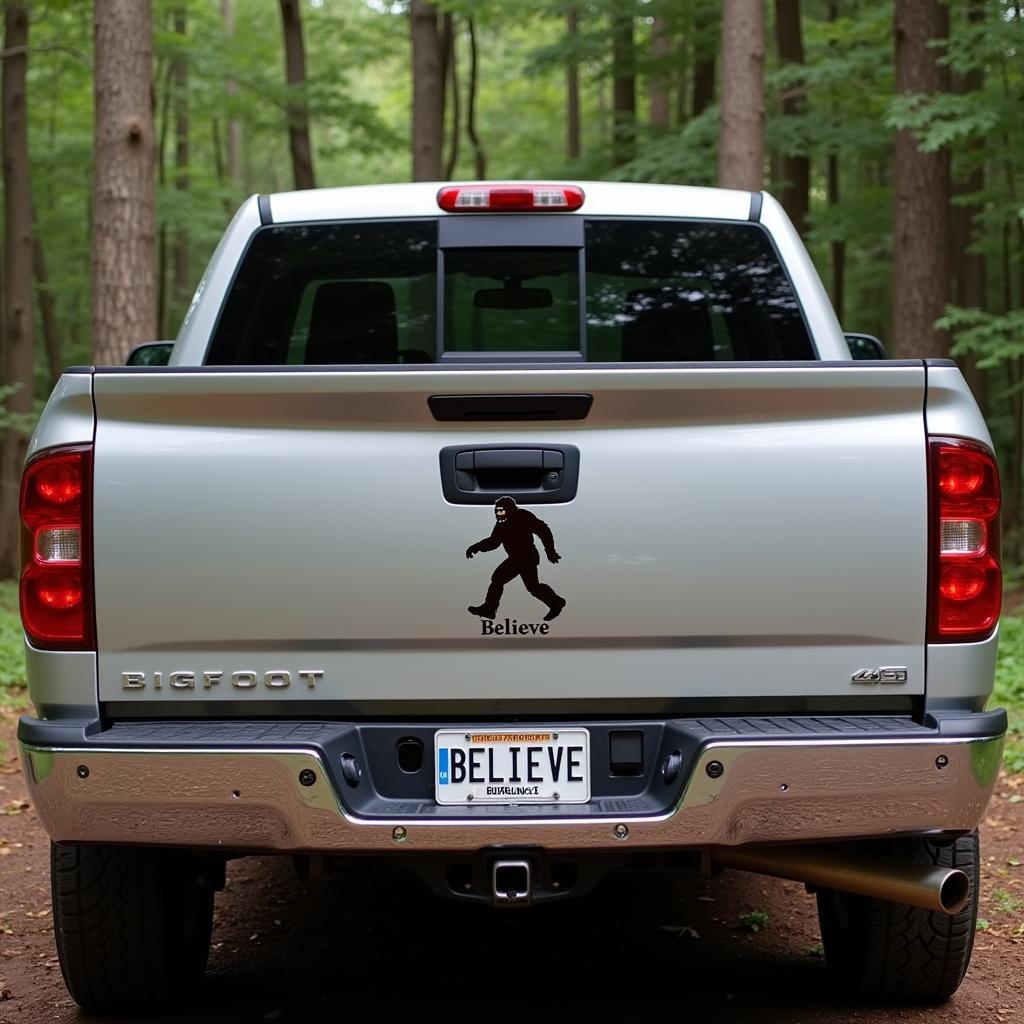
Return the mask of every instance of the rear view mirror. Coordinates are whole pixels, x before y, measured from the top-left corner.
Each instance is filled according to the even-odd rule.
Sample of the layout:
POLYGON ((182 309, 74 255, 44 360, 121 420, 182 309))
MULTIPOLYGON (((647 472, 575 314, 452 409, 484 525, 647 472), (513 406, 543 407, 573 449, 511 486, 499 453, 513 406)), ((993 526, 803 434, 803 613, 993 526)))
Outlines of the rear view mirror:
POLYGON ((507 287, 506 288, 482 289, 474 293, 474 304, 477 308, 492 309, 514 310, 548 308, 553 305, 553 298, 549 289, 507 287))
POLYGON ((859 333, 846 333, 844 336, 848 345, 852 360, 883 360, 889 358, 885 348, 879 339, 871 335, 859 333))
POLYGON ((168 364, 174 343, 167 341, 158 341, 141 344, 135 347, 129 355, 126 365, 131 366, 164 366, 168 364))

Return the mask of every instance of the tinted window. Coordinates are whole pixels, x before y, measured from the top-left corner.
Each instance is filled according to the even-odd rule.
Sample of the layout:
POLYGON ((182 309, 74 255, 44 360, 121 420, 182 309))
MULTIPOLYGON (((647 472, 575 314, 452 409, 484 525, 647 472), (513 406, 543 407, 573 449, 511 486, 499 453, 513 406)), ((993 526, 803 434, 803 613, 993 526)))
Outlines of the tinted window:
POLYGON ((453 249, 444 253, 445 305, 445 351, 521 352, 580 350, 579 290, 579 250, 561 248, 453 249))
MULTIPOLYGON (((815 355, 793 289, 764 230, 754 223, 620 220, 586 221, 585 275, 581 283, 579 249, 550 247, 447 248, 443 253, 443 351, 522 354, 584 351, 589 361, 612 362, 767 360, 812 359, 815 355), (580 338, 580 305, 585 304, 585 339, 580 338)), ((207 362, 215 364, 262 365, 434 362, 437 350, 437 223, 428 220, 269 226, 257 232, 243 260, 217 326, 207 362)))
POLYGON ((628 362, 814 359, 814 353, 793 289, 763 229, 756 224, 621 220, 586 222, 586 254, 587 358, 592 361, 628 362))
POLYGON ((341 224, 267 226, 256 233, 244 258, 215 331, 207 363, 253 365, 433 362, 436 354, 436 221, 400 221, 341 224))

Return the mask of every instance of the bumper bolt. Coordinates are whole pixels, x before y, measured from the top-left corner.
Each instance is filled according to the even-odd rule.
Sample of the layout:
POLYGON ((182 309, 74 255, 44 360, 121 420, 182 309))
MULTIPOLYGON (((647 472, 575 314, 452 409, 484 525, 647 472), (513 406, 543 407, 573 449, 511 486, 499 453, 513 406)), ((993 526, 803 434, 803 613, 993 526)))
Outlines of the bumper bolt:
POLYGON ((705 769, 706 773, 710 778, 715 779, 720 778, 724 773, 724 766, 719 760, 713 760, 708 762, 705 769))
POLYGON ((303 769, 298 776, 300 784, 307 787, 314 785, 316 781, 316 773, 310 769, 303 769))
POLYGON ((392 832, 392 837, 395 842, 405 842, 408 834, 406 828, 402 826, 396 826, 392 832))
POLYGON ((949 760, 947 756, 943 754, 936 757, 935 762, 936 767, 940 770, 944 768, 949 764, 949 760))
POLYGON ((89 777, 90 771, 88 767, 84 764, 78 766, 76 772, 77 776, 81 779, 85 779, 89 777))
POLYGON ((629 828, 624 824, 619 824, 614 827, 613 833, 616 839, 623 840, 627 839, 629 834, 629 828))

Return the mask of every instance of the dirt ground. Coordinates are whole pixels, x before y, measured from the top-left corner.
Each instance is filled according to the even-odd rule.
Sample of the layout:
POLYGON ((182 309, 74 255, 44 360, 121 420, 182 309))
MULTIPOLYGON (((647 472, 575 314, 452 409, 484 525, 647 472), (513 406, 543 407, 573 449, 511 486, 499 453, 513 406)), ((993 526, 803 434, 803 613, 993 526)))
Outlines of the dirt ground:
MULTIPOLYGON (((958 994, 943 1006, 920 1008, 852 1005, 834 991, 821 952, 813 898, 798 885, 731 871, 709 882, 688 874, 671 879, 636 874, 610 880, 586 901, 506 915, 434 900, 412 878, 379 875, 300 883, 285 858, 249 858, 229 864, 227 889, 218 895, 212 953, 204 987, 187 1008, 134 1018, 141 1022, 307 1022, 337 1019, 379 1020, 481 1017, 494 1021, 605 1019, 647 1021, 665 1017, 717 1022, 809 1024, 906 1021, 1024 1023, 1024 777, 1003 777, 982 828, 984 867, 981 917, 972 966, 958 994)), ((16 753, 12 715, 0 727, 0 847, 0 1024, 86 1021, 63 987, 51 930, 47 839, 27 801, 16 753)))

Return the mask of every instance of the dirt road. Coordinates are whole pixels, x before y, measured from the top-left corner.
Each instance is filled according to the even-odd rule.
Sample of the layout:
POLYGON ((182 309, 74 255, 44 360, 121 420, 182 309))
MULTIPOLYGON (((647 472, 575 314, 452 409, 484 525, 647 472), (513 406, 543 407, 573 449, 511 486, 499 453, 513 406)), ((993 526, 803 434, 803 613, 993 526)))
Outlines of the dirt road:
MULTIPOLYGON (((209 974, 199 996, 187 1008, 130 1019, 142 1022, 214 1022, 430 1019, 434 1017, 496 1021, 576 1020, 652 1021, 662 1018, 764 1024, 820 1024, 855 1020, 860 1024, 900 1021, 1021 1024, 1024 1013, 1024 777, 1004 778, 981 831, 985 863, 981 918, 971 971, 955 998, 942 1006, 925 1008, 851 1006, 834 991, 820 952, 814 901, 799 885, 730 872, 710 882, 686 874, 670 881, 641 875, 614 879, 585 902, 506 916, 436 901, 423 893, 413 879, 371 875, 300 884, 285 859, 251 858, 230 864, 227 890, 218 896, 209 974)), ((13 743, 13 717, 0 723, 0 836, 0 1023, 88 1021, 69 999, 57 965, 49 913, 48 841, 26 801, 13 743)))

